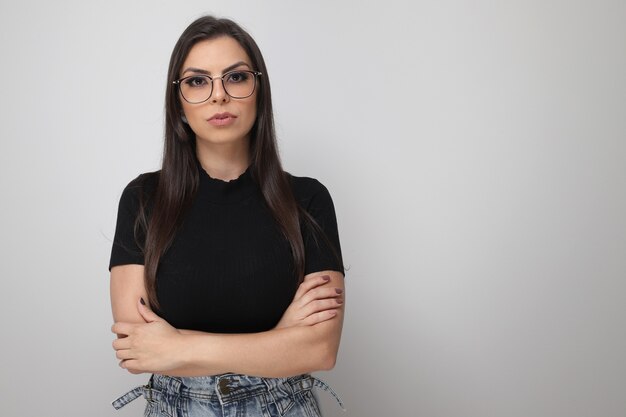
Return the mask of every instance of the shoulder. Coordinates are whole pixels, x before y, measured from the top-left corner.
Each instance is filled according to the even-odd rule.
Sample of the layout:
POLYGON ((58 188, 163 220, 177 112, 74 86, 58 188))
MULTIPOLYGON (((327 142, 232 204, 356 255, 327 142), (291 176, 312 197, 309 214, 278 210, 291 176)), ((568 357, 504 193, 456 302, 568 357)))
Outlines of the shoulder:
POLYGON ((124 189, 124 194, 129 194, 138 195, 142 192, 146 194, 151 194, 155 191, 158 184, 159 176, 161 171, 156 171, 154 172, 142 173, 128 183, 124 189))
POLYGON ((293 193, 295 198, 300 205, 305 208, 311 207, 311 205, 332 205, 332 199, 326 186, 316 179, 309 177, 299 177, 286 173, 291 183, 293 193))
POLYGON ((303 177, 295 176, 291 174, 287 173, 294 195, 297 200, 305 199, 309 199, 317 194, 324 192, 328 192, 327 188, 319 181, 317 179, 309 177, 303 177))
POLYGON ((141 200, 149 200, 153 196, 158 184, 160 171, 142 173, 128 183, 123 190, 120 201, 121 204, 127 204, 134 205, 141 200))

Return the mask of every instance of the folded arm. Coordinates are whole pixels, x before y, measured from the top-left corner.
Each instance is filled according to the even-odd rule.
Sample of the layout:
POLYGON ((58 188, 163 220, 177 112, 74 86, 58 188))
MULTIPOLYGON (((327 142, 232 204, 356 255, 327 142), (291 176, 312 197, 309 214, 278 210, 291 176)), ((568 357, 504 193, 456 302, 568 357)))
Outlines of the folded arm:
POLYGON ((143 267, 139 265, 127 265, 113 268, 111 275, 111 291, 113 314, 115 323, 112 330, 122 337, 113 343, 123 367, 134 373, 150 372, 178 376, 214 375, 229 372, 268 377, 282 377, 320 370, 331 369, 335 363, 340 341, 344 310, 343 303, 344 279, 341 273, 334 271, 323 271, 307 275, 305 281, 277 327, 265 332, 245 334, 217 334, 175 329, 147 308, 138 303, 139 298, 147 299, 143 283, 143 267), (336 287, 341 290, 341 294, 335 291, 336 287), (323 276, 330 277, 321 282, 323 276))

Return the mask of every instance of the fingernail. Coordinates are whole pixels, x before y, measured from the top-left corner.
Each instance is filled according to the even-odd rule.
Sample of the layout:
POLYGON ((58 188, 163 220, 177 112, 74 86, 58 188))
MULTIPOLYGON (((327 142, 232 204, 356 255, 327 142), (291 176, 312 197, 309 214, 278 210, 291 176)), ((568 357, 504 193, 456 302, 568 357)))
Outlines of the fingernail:
POLYGON ((330 276, 326 275, 325 275, 321 277, 324 279, 322 280, 326 281, 330 281, 330 276))
POLYGON ((336 300, 337 304, 343 304, 343 299, 339 298, 337 299, 336 300))
POLYGON ((141 296, 140 301, 140 302, 142 305, 146 305, 144 300, 141 296))
POLYGON ((342 294, 343 292, 343 290, 339 288, 336 288, 335 290, 337 294, 342 294))

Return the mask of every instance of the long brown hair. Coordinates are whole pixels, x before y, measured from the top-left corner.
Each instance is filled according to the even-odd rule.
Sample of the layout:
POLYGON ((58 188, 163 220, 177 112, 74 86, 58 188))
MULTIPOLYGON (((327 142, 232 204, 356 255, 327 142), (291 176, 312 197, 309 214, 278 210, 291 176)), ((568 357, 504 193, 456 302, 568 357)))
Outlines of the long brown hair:
POLYGON ((154 309, 159 307, 156 290, 156 276, 160 260, 170 246, 186 211, 194 198, 199 184, 196 151, 195 135, 188 124, 184 123, 178 88, 173 82, 178 79, 181 68, 190 50, 197 42, 222 36, 231 37, 239 43, 250 57, 253 68, 263 74, 257 81, 257 117, 250 134, 251 175, 260 187, 263 197, 291 248, 296 275, 301 281, 304 273, 305 254, 300 225, 301 216, 309 223, 312 219, 296 202, 287 175, 282 168, 277 149, 269 79, 263 57, 256 43, 248 33, 231 20, 206 16, 193 21, 181 35, 172 52, 168 71, 165 106, 164 146, 161 169, 156 190, 150 199, 151 213, 147 213, 148 204, 145 199, 140 201, 140 211, 135 225, 136 231, 145 230, 144 258, 145 266, 144 280, 150 304, 154 309))

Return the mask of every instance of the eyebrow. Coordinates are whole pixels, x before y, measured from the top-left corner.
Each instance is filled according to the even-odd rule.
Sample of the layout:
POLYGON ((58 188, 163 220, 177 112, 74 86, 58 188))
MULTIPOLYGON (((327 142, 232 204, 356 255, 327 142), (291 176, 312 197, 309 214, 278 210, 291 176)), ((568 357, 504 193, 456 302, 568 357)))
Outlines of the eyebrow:
MULTIPOLYGON (((248 68, 252 68, 246 62, 240 61, 227 67, 222 70, 222 74, 226 73, 240 66, 244 65, 248 67, 248 68)), ((198 68, 192 67, 188 67, 183 71, 183 75, 187 72, 193 72, 203 74, 210 75, 210 72, 206 70, 198 68)))

